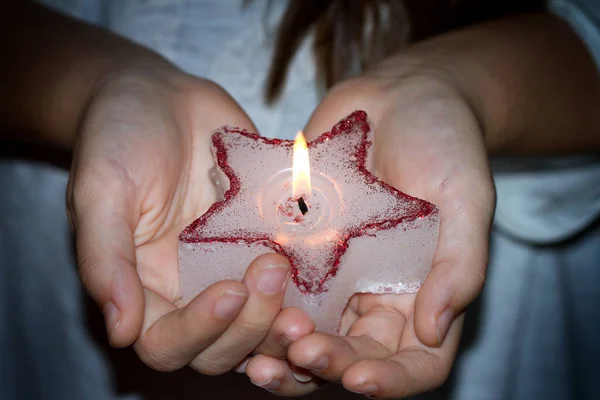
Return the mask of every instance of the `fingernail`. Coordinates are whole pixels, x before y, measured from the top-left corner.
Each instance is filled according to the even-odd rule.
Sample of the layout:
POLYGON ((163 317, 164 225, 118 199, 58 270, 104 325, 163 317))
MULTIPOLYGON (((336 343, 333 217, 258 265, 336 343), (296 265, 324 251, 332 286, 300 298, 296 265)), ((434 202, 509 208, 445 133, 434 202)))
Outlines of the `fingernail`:
POLYGON ((357 393, 355 394, 367 395, 367 396, 375 394, 377 392, 378 388, 375 384, 364 384, 355 389, 348 389, 352 392, 357 393))
POLYGON ((265 383, 258 383, 251 380, 251 382, 255 385, 267 390, 274 390, 278 388, 280 384, 280 381, 272 378, 272 379, 268 381, 265 383))
POLYGON ((303 368, 315 371, 321 371, 327 368, 329 364, 329 361, 327 356, 322 356, 302 366, 303 368))
POLYGON ((454 312, 450 309, 446 309, 437 319, 435 325, 437 333, 438 339, 438 344, 440 347, 443 342, 451 324, 454 318, 454 312))
POLYGON ((283 288, 286 281, 289 269, 288 265, 269 265, 262 268, 257 271, 256 282, 257 287, 260 292, 266 295, 274 295, 280 293, 283 288))
POLYGON ((120 323, 120 313, 118 309, 112 301, 110 301, 103 307, 103 315, 104 315, 107 332, 109 338, 109 342, 113 343, 112 342, 113 337, 120 323))
POLYGON ((312 380, 313 379, 312 376, 309 375, 301 372, 293 372, 293 375, 296 380, 302 383, 306 383, 312 380))
POLYGON ((247 358, 246 360, 241 363, 235 368, 235 372, 238 373, 245 373, 247 364, 250 360, 250 358, 247 358))
POLYGON ((230 291, 226 291, 216 303, 214 311, 215 315, 221 318, 229 318, 237 314, 245 303, 247 299, 247 294, 245 293, 230 291))

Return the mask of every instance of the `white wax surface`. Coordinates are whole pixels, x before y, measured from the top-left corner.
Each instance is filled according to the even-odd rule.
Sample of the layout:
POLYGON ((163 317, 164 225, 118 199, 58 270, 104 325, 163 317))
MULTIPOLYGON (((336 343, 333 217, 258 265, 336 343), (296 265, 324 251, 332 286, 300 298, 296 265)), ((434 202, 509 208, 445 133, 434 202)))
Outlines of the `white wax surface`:
POLYGON ((376 180, 363 169, 369 147, 370 133, 365 114, 358 111, 339 123, 332 132, 309 146, 313 190, 307 199, 309 212, 303 216, 291 195, 292 143, 266 140, 224 129, 215 132, 215 155, 220 167, 214 175, 218 185, 229 191, 224 199, 182 233, 179 248, 183 300, 187 302, 211 284, 224 279, 241 280, 250 262, 259 255, 276 250, 289 258, 296 272, 294 281, 288 285, 284 305, 297 307, 305 311, 315 320, 318 330, 334 334, 347 301, 356 292, 384 293, 406 293, 416 291, 429 272, 438 235, 439 215, 435 206, 403 194, 376 180))

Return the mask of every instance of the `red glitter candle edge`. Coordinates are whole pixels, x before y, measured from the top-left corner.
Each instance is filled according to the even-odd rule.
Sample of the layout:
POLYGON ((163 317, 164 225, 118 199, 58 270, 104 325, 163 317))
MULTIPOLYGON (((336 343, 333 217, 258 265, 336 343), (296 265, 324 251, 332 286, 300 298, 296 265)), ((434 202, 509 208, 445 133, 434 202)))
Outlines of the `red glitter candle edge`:
POLYGON ((292 270, 292 278, 300 290, 305 293, 316 293, 324 291, 326 282, 337 273, 341 260, 349 245, 350 239, 369 234, 368 232, 391 229, 402 223, 408 222, 432 216, 439 213, 438 208, 433 204, 406 194, 376 177, 367 169, 366 162, 369 149, 372 144, 368 137, 370 130, 366 112, 362 111, 355 111, 335 125, 331 131, 324 133, 307 144, 309 148, 325 142, 333 137, 347 133, 351 127, 358 123, 363 136, 362 140, 355 154, 358 169, 363 176, 367 184, 379 184, 385 187, 400 198, 418 203, 419 207, 414 213, 398 218, 375 222, 367 222, 363 225, 350 231, 336 248, 328 272, 320 281, 317 288, 308 282, 301 282, 299 278, 299 272, 291 255, 286 253, 281 245, 267 237, 201 237, 196 234, 196 229, 201 226, 215 213, 224 207, 240 191, 240 180, 228 163, 226 149, 221 137, 222 134, 237 134, 271 145, 290 147, 294 144, 293 140, 274 139, 268 138, 237 128, 226 128, 214 134, 212 139, 218 165, 230 181, 230 188, 225 194, 223 199, 214 203, 203 215, 186 227, 179 237, 180 242, 192 244, 218 242, 232 243, 261 244, 286 257, 290 262, 292 270))

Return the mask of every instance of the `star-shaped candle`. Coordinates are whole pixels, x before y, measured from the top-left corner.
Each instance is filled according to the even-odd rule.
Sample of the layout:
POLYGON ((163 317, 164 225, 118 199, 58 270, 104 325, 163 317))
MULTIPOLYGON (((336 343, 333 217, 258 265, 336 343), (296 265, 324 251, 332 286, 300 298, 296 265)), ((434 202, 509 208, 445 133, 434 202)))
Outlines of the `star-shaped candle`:
POLYGON ((300 133, 296 141, 270 139, 238 129, 223 127, 213 134, 213 150, 217 166, 212 178, 223 195, 208 211, 185 229, 179 237, 180 268, 183 300, 188 302, 205 288, 223 279, 241 280, 251 261, 263 253, 276 252, 288 257, 292 267, 292 279, 285 294, 284 305, 300 308, 313 318, 319 331, 336 333, 342 312, 351 296, 359 292, 382 293, 409 293, 417 290, 429 272, 437 240, 439 225, 439 211, 433 204, 407 195, 376 178, 368 169, 372 134, 365 112, 357 111, 338 123, 333 129, 307 144, 300 133))

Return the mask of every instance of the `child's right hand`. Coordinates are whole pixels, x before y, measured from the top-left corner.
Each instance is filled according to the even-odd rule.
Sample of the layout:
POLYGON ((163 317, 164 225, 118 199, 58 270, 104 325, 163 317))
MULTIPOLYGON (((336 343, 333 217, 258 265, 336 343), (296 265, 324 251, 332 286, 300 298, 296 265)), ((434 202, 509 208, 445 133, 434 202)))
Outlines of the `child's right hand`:
POLYGON ((285 310, 274 324, 280 312, 289 266, 287 259, 274 254, 260 257, 251 264, 243 282, 225 281, 213 285, 185 306, 181 300, 178 261, 178 235, 184 227, 207 210, 217 197, 208 175, 213 163, 210 147, 210 134, 214 128, 227 124, 256 131, 249 118, 225 91, 213 83, 186 75, 174 69, 163 68, 131 70, 112 75, 97 87, 80 125, 68 190, 68 210, 76 236, 79 271, 86 289, 103 310, 110 342, 116 348, 133 344, 138 355, 145 363, 158 370, 172 370, 188 365, 203 373, 213 375, 231 370, 259 345, 271 356, 287 353, 280 342, 283 335, 294 341, 315 329, 311 320, 296 310, 285 310))

